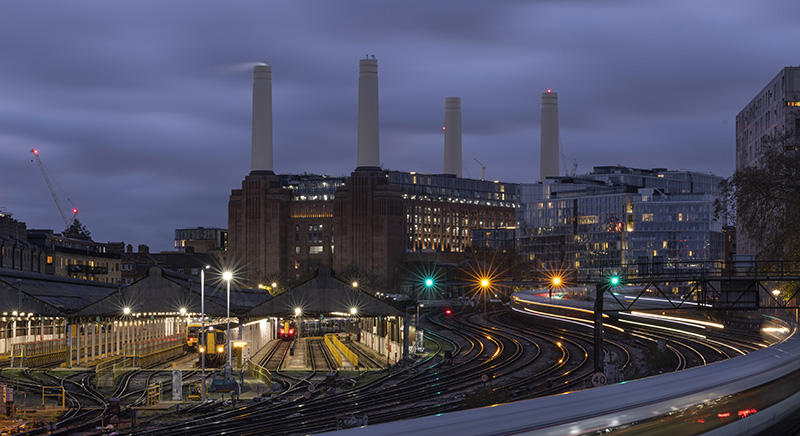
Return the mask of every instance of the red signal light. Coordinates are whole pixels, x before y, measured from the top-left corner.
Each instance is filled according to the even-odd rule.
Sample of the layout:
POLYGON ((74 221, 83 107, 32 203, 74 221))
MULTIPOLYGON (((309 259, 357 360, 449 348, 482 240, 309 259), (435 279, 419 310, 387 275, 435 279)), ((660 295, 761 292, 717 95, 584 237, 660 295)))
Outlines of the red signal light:
POLYGON ((72 214, 76 214, 78 213, 78 209, 77 208, 73 208, 72 212, 74 213, 72 214))
POLYGON ((445 314, 448 315, 452 315, 452 310, 450 308, 446 308, 448 309, 445 309, 445 314))
POLYGON ((32 153, 34 154, 38 154, 38 150, 36 149, 34 149, 30 151, 34 152, 32 153))

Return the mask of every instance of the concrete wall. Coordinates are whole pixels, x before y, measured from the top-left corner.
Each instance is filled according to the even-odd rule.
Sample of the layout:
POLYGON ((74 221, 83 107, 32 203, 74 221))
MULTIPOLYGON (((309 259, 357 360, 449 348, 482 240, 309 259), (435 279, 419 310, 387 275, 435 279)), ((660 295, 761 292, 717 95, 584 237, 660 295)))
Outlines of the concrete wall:
POLYGON ((268 319, 264 319, 242 325, 242 340, 252 341, 243 349, 243 362, 249 359, 253 356, 262 348, 267 345, 270 341, 276 338, 277 324, 277 318, 272 318, 268 319))

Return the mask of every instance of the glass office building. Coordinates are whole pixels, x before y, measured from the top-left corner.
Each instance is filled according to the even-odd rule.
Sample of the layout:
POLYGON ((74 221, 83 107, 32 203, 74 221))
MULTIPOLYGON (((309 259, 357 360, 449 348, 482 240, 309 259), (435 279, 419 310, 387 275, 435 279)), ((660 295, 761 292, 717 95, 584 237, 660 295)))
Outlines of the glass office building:
POLYGON ((585 271, 637 265, 661 264, 660 269, 671 265, 724 259, 723 223, 715 219, 713 204, 722 178, 706 173, 660 169, 641 169, 616 166, 612 167, 595 167, 591 173, 579 176, 550 178, 544 183, 521 185, 522 214, 519 220, 519 251, 538 268, 585 271))

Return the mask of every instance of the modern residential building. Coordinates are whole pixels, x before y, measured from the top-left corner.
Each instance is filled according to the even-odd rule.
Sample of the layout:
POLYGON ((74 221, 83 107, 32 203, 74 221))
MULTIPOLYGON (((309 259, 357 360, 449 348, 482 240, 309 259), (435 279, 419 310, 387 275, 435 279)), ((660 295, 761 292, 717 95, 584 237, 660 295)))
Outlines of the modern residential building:
MULTIPOLYGON (((757 165, 764 146, 772 138, 787 134, 800 134, 800 66, 796 67, 785 67, 736 115, 736 166, 737 170, 753 165, 757 165)), ((747 229, 739 228, 737 232, 737 253, 742 254, 756 254, 758 250, 754 239, 748 235, 747 229)))
POLYGON ((784 67, 736 116, 736 170, 743 168, 757 161, 760 154, 760 148, 766 139, 788 132, 800 132, 800 67, 784 67))
POLYGON ((662 265, 656 268, 668 268, 671 264, 725 259, 725 243, 721 222, 714 219, 714 203, 722 177, 697 172, 631 168, 619 166, 593 168, 591 173, 579 176, 550 178, 543 184, 523 184, 518 251, 537 267, 546 270, 567 270, 588 271, 637 265, 662 265))

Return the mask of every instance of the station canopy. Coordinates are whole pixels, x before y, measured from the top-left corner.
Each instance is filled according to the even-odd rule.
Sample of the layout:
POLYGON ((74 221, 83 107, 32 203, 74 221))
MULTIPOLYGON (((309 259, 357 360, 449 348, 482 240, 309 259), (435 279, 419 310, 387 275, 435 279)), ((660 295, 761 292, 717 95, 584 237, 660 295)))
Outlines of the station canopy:
MULTIPOLYGON (((127 312, 133 315, 166 316, 180 314, 182 308, 187 315, 200 314, 201 286, 196 278, 158 267, 152 267, 145 277, 127 286, 0 268, 0 311, 10 315, 14 312, 30 314, 34 316, 122 318, 127 312)), ((271 316, 286 317, 294 316, 298 307, 304 317, 319 316, 398 316, 404 314, 401 310, 333 276, 330 269, 322 268, 310 280, 288 288, 284 293, 274 297, 264 290, 239 288, 232 279, 230 293, 230 316, 242 319, 258 319, 271 316)), ((205 298, 205 313, 214 317, 225 317, 227 305, 227 282, 219 279, 206 281, 203 291, 205 298)), ((207 273, 206 278, 215 276, 207 273)))

